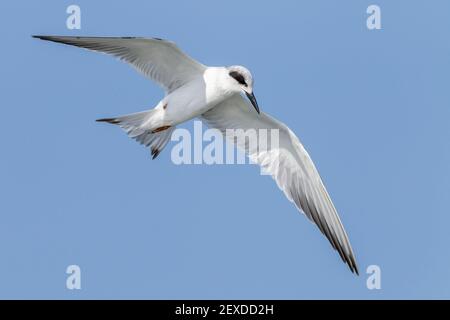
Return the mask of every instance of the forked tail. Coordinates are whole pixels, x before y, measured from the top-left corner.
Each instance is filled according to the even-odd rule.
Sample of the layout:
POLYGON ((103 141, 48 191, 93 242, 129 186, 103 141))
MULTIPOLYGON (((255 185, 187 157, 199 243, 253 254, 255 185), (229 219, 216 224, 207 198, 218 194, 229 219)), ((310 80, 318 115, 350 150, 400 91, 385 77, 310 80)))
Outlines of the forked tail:
POLYGON ((120 126, 128 135, 129 137, 134 139, 141 144, 147 147, 150 147, 152 158, 155 159, 160 153, 170 140, 172 132, 175 130, 175 127, 168 126, 160 127, 153 130, 152 117, 157 110, 153 110, 145 111, 112 118, 106 118, 95 120, 98 122, 106 122, 120 126))

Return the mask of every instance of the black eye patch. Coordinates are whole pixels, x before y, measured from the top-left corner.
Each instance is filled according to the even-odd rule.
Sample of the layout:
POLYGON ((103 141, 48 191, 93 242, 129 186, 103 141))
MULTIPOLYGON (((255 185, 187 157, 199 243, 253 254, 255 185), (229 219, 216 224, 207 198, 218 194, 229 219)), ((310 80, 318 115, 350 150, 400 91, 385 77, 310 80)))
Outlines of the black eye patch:
POLYGON ((247 87, 247 83, 245 81, 245 77, 244 79, 243 75, 236 71, 232 71, 228 74, 232 77, 239 83, 244 86, 247 87))

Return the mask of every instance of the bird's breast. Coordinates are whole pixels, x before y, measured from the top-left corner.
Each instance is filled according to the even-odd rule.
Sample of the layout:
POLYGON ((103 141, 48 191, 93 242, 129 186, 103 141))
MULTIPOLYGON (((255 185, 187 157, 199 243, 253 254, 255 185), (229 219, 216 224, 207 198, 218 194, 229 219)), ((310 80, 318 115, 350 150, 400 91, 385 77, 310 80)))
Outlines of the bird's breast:
POLYGON ((161 103, 164 108, 165 119, 173 125, 178 124, 199 116, 227 98, 229 96, 220 85, 216 75, 205 72, 204 76, 194 80, 184 86, 177 89, 164 98, 161 103))

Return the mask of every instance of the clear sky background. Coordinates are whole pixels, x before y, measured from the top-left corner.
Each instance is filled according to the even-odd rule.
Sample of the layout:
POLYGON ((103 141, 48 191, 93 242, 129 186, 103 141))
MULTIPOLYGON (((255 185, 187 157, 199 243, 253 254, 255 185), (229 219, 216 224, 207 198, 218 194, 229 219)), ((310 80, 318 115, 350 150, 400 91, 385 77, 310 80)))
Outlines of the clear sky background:
POLYGON ((0 85, 1 122, 0 193, 0 298, 261 298, 267 299, 332 298, 378 299, 383 298, 450 298, 450 139, 450 2, 446 1, 307 1, 222 1, 0 1, 1 62, 0 85), (245 65, 255 77, 255 92, 261 109, 288 124, 301 140, 316 163, 347 230, 362 274, 354 277, 315 226, 296 210, 268 176, 260 176, 258 167, 251 165, 174 165, 169 158, 172 144, 153 162, 148 151, 130 139, 117 127, 95 123, 94 119, 140 111, 153 107, 164 96, 161 89, 128 66, 109 57, 75 48, 31 39, 32 34, 139 36, 159 37, 173 40, 191 56, 208 65, 245 65), (382 9, 382 31, 366 29, 366 7, 377 3, 382 9), (66 266, 73 264, 81 266, 82 290, 66 290, 66 266), (81 30, 66 29, 66 7, 75 2, 82 10, 81 30), (381 290, 366 289, 366 267, 379 264, 382 272, 381 290))

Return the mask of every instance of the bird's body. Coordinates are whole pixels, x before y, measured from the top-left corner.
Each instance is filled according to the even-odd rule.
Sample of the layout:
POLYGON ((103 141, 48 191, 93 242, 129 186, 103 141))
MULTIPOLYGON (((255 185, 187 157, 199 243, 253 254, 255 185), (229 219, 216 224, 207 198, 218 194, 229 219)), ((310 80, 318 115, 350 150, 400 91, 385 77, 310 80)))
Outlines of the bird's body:
POLYGON ((249 71, 242 66, 220 67, 207 67, 187 56, 171 42, 159 39, 131 38, 40 36, 34 36, 40 39, 63 43, 113 55, 129 63, 139 71, 162 86, 167 94, 153 109, 128 115, 97 120, 118 125, 124 129, 130 137, 142 144, 149 147, 154 158, 163 150, 176 126, 193 118, 199 118, 210 126, 224 133, 229 129, 243 129, 242 133, 250 129, 278 130, 280 139, 275 146, 262 145, 258 138, 256 144, 246 143, 244 139, 232 139, 233 142, 275 179, 277 184, 289 200, 313 222, 328 239, 352 271, 359 273, 351 246, 336 210, 310 157, 294 133, 285 125, 279 121, 260 111, 253 93, 253 79, 249 71), (242 92, 246 95, 251 103, 243 97, 242 92))
POLYGON ((216 67, 207 67, 202 75, 183 86, 166 95, 155 108, 161 110, 161 121, 160 126, 166 125, 170 126, 174 126, 199 116, 236 93, 231 91, 222 84, 226 82, 223 80, 228 74, 226 68, 216 67), (194 92, 199 94, 192 94, 194 92))

